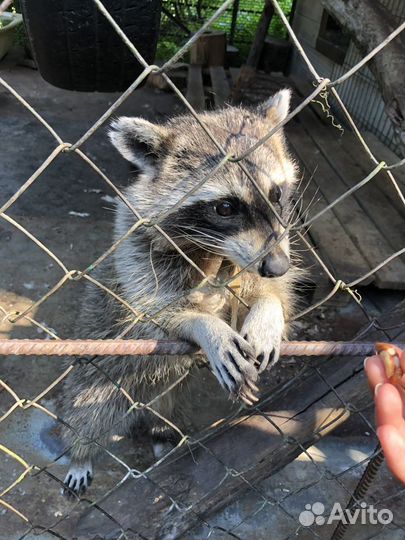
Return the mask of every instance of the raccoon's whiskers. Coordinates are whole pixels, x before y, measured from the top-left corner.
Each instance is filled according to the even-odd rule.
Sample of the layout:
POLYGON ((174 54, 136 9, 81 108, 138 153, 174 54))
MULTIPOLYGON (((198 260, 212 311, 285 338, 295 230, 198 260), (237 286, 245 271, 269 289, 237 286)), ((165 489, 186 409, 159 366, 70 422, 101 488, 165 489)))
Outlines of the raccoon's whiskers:
POLYGON ((319 188, 318 187, 315 193, 304 209, 302 204, 303 200, 301 196, 299 199, 301 204, 298 210, 295 209, 297 216, 296 220, 293 222, 289 220, 292 218, 292 211, 290 214, 287 223, 293 227, 296 227, 300 223, 305 223, 306 219, 309 214, 311 208, 321 200, 321 197, 317 198, 316 197, 319 192, 319 188))
MULTIPOLYGON (((302 209, 302 203, 306 192, 310 184, 311 178, 307 181, 307 182, 304 188, 299 194, 298 199, 294 199, 294 203, 291 209, 288 217, 287 220, 288 221, 291 215, 296 209, 299 204, 300 208, 297 213, 301 215, 302 209)), ((301 179, 300 184, 303 183, 301 179)))
POLYGON ((177 228, 183 233, 181 237, 186 239, 191 242, 203 249, 211 253, 216 255, 221 254, 221 244, 226 242, 218 236, 212 235, 201 229, 196 228, 191 226, 184 225, 177 228), (198 233, 196 234, 189 234, 184 231, 189 231, 192 233, 198 233))
POLYGON ((302 205, 304 198, 305 194, 311 183, 315 175, 317 168, 317 166, 313 172, 308 179, 302 191, 301 192, 300 188, 304 180, 304 174, 301 178, 298 184, 297 189, 300 193, 298 197, 294 202, 293 206, 287 219, 287 222, 289 222, 291 215, 296 209, 299 203, 300 205, 298 212, 298 215, 301 216, 307 212, 312 204, 314 199, 319 191, 319 186, 316 190, 314 195, 311 199, 308 205, 304 211, 302 205))
POLYGON ((199 229, 191 226, 188 226, 184 225, 186 226, 181 226, 181 229, 186 229, 192 232, 194 232, 198 233, 198 236, 202 236, 208 238, 210 238, 218 242, 224 243, 225 239, 225 236, 221 235, 222 236, 209 234, 208 232, 203 229, 199 229))
POLYGON ((202 249, 208 252, 217 255, 222 253, 219 250, 219 246, 205 242, 199 239, 194 236, 183 234, 182 237, 186 239, 193 244, 202 249), (214 250, 217 249, 217 251, 214 250))

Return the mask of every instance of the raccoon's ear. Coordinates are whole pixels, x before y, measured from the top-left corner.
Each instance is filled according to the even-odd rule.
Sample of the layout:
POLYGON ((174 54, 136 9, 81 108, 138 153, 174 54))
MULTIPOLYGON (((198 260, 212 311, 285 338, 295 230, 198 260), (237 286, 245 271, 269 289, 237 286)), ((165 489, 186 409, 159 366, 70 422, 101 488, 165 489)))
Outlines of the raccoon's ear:
POLYGON ((290 105, 291 97, 291 89, 284 89, 279 91, 260 106, 260 111, 266 118, 270 120, 274 123, 277 123, 285 119, 288 114, 290 105))
POLYGON ((160 125, 154 124, 142 118, 121 117, 111 123, 111 129, 108 134, 112 144, 116 147, 123 157, 141 169, 145 169, 153 167, 159 153, 167 137, 167 131, 165 127, 160 125))

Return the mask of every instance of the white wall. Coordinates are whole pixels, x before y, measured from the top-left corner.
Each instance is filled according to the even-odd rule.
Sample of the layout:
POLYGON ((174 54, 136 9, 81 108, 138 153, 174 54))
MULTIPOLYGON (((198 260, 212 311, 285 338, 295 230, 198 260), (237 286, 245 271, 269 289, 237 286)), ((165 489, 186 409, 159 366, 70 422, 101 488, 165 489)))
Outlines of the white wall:
MULTIPOLYGON (((315 49, 316 42, 318 35, 323 9, 319 0, 298 0, 296 6, 293 22, 293 28, 311 62, 321 76, 330 78, 334 65, 332 61, 315 49)), ((313 78, 298 52, 294 49, 292 64, 292 74, 295 76, 300 76, 311 82, 313 78)))

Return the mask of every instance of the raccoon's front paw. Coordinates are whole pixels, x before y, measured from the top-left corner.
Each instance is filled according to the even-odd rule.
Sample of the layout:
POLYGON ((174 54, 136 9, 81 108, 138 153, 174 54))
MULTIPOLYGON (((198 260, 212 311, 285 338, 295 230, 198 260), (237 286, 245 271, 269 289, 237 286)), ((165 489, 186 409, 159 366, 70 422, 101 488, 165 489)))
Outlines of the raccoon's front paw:
POLYGON ((76 495, 82 495, 90 485, 93 478, 93 474, 91 462, 87 462, 82 464, 72 464, 69 469, 64 481, 64 487, 62 490, 63 495, 69 497, 76 495))
POLYGON ((233 397, 240 397, 246 404, 251 405, 259 399, 254 394, 259 391, 255 384, 258 374, 254 364, 255 358, 254 351, 250 345, 238 334, 226 325, 226 331, 221 331, 218 339, 214 339, 205 350, 215 375, 222 386, 229 391, 233 397))
POLYGON ((254 349, 256 358, 260 365, 259 372, 260 374, 268 365, 273 366, 279 359, 282 339, 285 325, 283 311, 280 303, 267 299, 262 299, 253 305, 242 326, 241 333, 244 339, 250 343, 254 349))

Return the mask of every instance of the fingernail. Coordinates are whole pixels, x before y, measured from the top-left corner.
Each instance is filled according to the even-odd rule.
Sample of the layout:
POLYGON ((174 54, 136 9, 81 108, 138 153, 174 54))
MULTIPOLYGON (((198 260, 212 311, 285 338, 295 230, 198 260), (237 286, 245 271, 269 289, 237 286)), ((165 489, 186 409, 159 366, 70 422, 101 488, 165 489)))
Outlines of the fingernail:
POLYGON ((366 368, 367 363, 370 358, 371 357, 366 357, 364 360, 364 363, 363 364, 365 370, 366 368))
POLYGON ((379 391, 380 391, 380 389, 383 385, 385 383, 378 383, 375 387, 374 393, 376 397, 377 396, 379 391))

